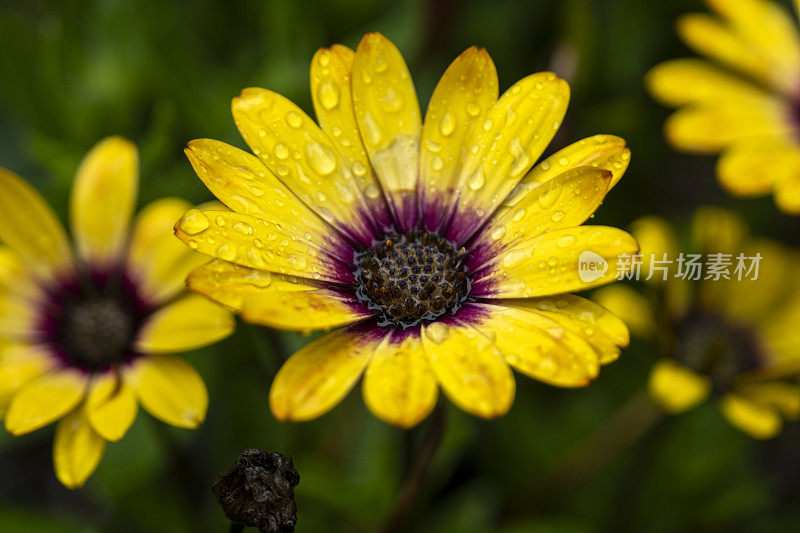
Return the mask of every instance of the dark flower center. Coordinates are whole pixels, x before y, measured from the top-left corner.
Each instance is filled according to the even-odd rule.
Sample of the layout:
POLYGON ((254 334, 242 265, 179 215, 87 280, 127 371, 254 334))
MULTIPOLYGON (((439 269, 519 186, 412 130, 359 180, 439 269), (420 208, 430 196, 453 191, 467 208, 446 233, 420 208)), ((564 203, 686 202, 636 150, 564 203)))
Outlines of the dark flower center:
POLYGON ((678 333, 681 343, 679 358, 694 370, 710 377, 718 389, 726 390, 739 375, 763 367, 764 363, 764 353, 756 335, 751 328, 710 311, 694 311, 686 316, 678 326, 678 333))
POLYGON ((459 251, 453 244, 433 233, 413 229, 403 234, 390 234, 370 248, 355 254, 355 276, 358 283, 356 294, 369 308, 380 312, 379 324, 406 327, 433 320, 445 314, 455 313, 468 296, 471 282, 466 267, 462 261, 463 249, 459 251))
POLYGON ((142 321, 149 312, 147 305, 138 297, 135 285, 123 275, 118 272, 109 275, 86 275, 64 282, 50 291, 50 300, 43 310, 41 326, 45 341, 56 351, 66 364, 90 371, 99 371, 128 361, 137 355, 133 347, 134 340, 142 321))

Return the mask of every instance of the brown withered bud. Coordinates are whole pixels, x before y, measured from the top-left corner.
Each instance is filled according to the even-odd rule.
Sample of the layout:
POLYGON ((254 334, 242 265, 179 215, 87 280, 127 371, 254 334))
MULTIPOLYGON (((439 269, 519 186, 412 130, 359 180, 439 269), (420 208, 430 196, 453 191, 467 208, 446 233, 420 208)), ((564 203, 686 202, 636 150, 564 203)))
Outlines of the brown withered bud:
POLYGON ((294 531, 297 518, 297 510, 294 500, 294 488, 299 482, 299 475, 293 465, 292 460, 278 453, 268 453, 258 449, 249 449, 243 451, 229 470, 219 475, 213 486, 213 491, 227 518, 236 524, 258 528, 262 533, 289 533, 294 531))

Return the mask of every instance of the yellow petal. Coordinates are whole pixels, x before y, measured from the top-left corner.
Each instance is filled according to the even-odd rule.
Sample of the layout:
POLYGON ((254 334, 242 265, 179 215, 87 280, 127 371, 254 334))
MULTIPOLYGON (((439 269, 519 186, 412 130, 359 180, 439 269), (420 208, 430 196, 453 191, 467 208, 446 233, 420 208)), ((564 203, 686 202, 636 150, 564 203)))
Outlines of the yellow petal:
POLYGON ((775 202, 778 208, 783 212, 789 215, 795 216, 800 215, 800 176, 796 174, 792 179, 788 179, 781 181, 776 184, 775 198, 775 202))
POLYGON ((735 253, 741 250, 742 242, 747 232, 747 228, 739 215, 732 211, 726 209, 714 207, 701 207, 696 210, 692 220, 692 238, 695 252, 707 254, 712 253, 735 253))
POLYGON ((53 422, 75 408, 83 398, 89 378, 88 374, 74 369, 57 369, 25 384, 18 391, 13 397, 9 406, 5 419, 6 429, 15 436, 24 434, 35 430, 53 422))
POLYGON ((416 92, 407 67, 399 50, 387 39, 379 33, 368 33, 361 39, 354 58, 352 81, 353 101, 360 132, 370 160, 401 230, 405 231, 416 223, 416 200, 419 165, 419 151, 421 132, 421 117, 416 92))
POLYGON ((457 190, 460 196, 457 203, 457 214, 449 239, 455 242, 461 242, 472 234, 500 204, 508 195, 540 156, 556 132, 566 112, 570 94, 569 85, 550 71, 529 75, 515 84, 488 110, 480 127, 476 128, 467 142, 467 158, 460 174, 457 190))
POLYGON ((725 417, 736 427, 753 438, 762 440, 772 438, 780 432, 782 425, 782 421, 777 411, 771 407, 755 403, 739 395, 731 393, 724 396, 721 401, 720 408, 725 417))
POLYGON ((656 283, 671 279, 675 274, 675 262, 678 257, 676 237, 670 224, 662 218, 654 216, 646 216, 638 219, 631 224, 631 233, 639 244, 641 257, 641 275, 646 280, 656 283), (667 270, 665 275, 663 268, 667 270))
POLYGON ((63 485, 71 489, 80 488, 96 469, 102 457, 105 447, 105 440, 93 430, 83 409, 78 409, 63 419, 58 425, 55 433, 53 451, 53 460, 56 476, 63 485))
POLYGON ((551 295, 581 290, 609 283, 619 276, 619 270, 626 271, 631 257, 639 250, 636 241, 627 233, 619 229, 601 226, 582 226, 551 231, 524 241, 497 256, 492 258, 482 267, 473 284, 473 295, 491 298, 522 298, 551 295))
POLYGON ((304 237, 290 233, 280 221, 258 218, 233 212, 192 209, 185 213, 175 226, 176 235, 193 249, 204 254, 247 267, 307 278, 346 283, 353 282, 352 274, 346 266, 334 259, 329 249, 304 237))
POLYGON ((703 60, 686 58, 669 60, 656 66, 647 73, 645 80, 650 93, 662 103, 676 107, 684 104, 707 101, 730 100, 738 101, 755 99, 762 100, 767 94, 757 86, 703 60))
POLYGON ((278 179, 258 158, 249 153, 222 142, 208 139, 200 139, 189 142, 185 152, 196 173, 212 193, 229 208, 237 213, 279 222, 289 232, 295 235, 311 235, 310 240, 334 248, 342 247, 342 237, 335 232, 278 179))
POLYGON ((611 172, 590 166, 579 166, 566 171, 532 190, 518 201, 514 207, 490 219, 471 247, 480 249, 481 255, 495 255, 514 246, 525 239, 558 229, 578 226, 587 220, 596 210, 605 196, 611 179, 611 172))
POLYGON ((681 38, 692 48, 698 52, 755 78, 766 82, 770 79, 769 66, 765 62, 763 57, 746 42, 740 35, 727 25, 722 23, 717 19, 707 14, 685 14, 678 19, 676 27, 681 38))
POLYGON ((656 363, 651 371, 648 384, 648 389, 651 397, 665 412, 673 414, 684 412, 700 404, 711 394, 712 384, 709 378, 702 376, 670 359, 661 359, 656 363))
POLYGON ((134 389, 124 380, 123 376, 112 371, 108 371, 94 378, 84 408, 92 427, 103 439, 114 442, 122 438, 133 423, 137 415, 138 407, 134 389))
POLYGON ((11 290, 5 290, 0 282, 0 335, 17 340, 35 340, 38 335, 39 323, 41 319, 41 304, 11 290))
POLYGON ((111 137, 97 143, 84 158, 77 172, 71 196, 70 215, 72 232, 78 250, 83 259, 98 264, 108 264, 118 259, 125 243, 138 192, 138 153, 134 144, 120 137, 111 137))
POLYGON ((598 376, 600 364, 598 355, 588 342, 570 330, 561 326, 558 322, 538 313, 531 307, 525 304, 517 305, 511 301, 496 305, 478 304, 471 306, 480 316, 476 328, 492 339, 495 345, 502 353, 508 363, 517 370, 535 379, 554 385, 565 387, 578 387, 586 385, 598 376))
POLYGON ((269 402, 273 415, 280 420, 303 421, 315 418, 329 411, 351 390, 362 373, 381 339, 382 335, 374 326, 360 326, 356 325, 336 330, 307 345, 290 357, 277 373, 270 389, 269 402))
POLYGON ((485 113, 498 99, 498 82, 496 69, 488 53, 483 49, 471 47, 456 58, 437 84, 427 108, 422 132, 419 195, 423 221, 428 230, 437 230, 441 225, 450 201, 456 191, 455 187, 463 165, 463 150, 474 131, 483 121, 485 113))
POLYGON ((347 235, 361 243, 370 244, 374 234, 366 203, 345 161, 328 136, 297 106, 279 94, 260 88, 248 88, 232 101, 232 110, 236 125, 246 142, 266 166, 296 195, 327 222, 336 227, 342 234, 347 235))
POLYGON ((365 403, 372 413, 386 422, 405 428, 413 427, 425 418, 436 404, 438 393, 436 381, 423 350, 422 343, 418 332, 408 334, 398 333, 386 336, 376 348, 364 375, 363 386, 363 395, 365 403))
POLYGON ((800 384, 787 382, 769 381, 771 382, 755 383, 736 386, 737 393, 755 403, 761 405, 773 408, 779 411, 785 418, 793 420, 800 418, 800 384))
POLYGON ((800 71, 800 34, 797 29, 797 22, 786 9, 777 2, 770 0, 738 0, 734 2, 726 0, 707 0, 712 8, 724 18, 749 47, 757 53, 768 67, 769 80, 776 86, 793 95, 799 87, 800 71))
POLYGON ((26 384, 40 377, 52 369, 56 362, 44 346, 10 343, 0 345, 0 419, 4 416, 11 400, 18 390, 26 384))
POLYGON ((795 143, 777 139, 747 139, 731 146, 724 152, 717 165, 717 175, 721 184, 730 194, 738 196, 759 196, 767 193, 775 186, 784 182, 800 181, 800 150, 795 143))
POLYGON ((180 357, 169 355, 143 356, 135 361, 126 376, 130 376, 130 384, 136 391, 140 403, 150 414, 166 423, 179 427, 193 429, 197 427, 204 421, 208 403, 208 394, 202 378, 195 369, 180 357))
POLYGON ((422 336, 424 349, 432 369, 443 390, 453 403, 469 413, 485 418, 492 418, 501 416, 509 410, 513 402, 515 390, 515 382, 511 371, 502 354, 489 338, 470 325, 459 323, 449 325, 443 322, 434 322, 424 327, 422 336))
POLYGON ((56 274, 64 272, 72 267, 72 256, 64 228, 50 207, 34 188, 17 175, 0 167, 0 240, 21 255, 36 274, 49 278, 56 274))
POLYGON ((599 304, 621 319, 634 335, 644 338, 648 337, 655 333, 657 326, 650 303, 640 294, 626 285, 616 284, 612 286, 602 288, 594 292, 593 299, 599 304))
POLYGON ((556 152, 532 168, 512 191, 504 201, 499 212, 514 206, 532 190, 562 174, 566 171, 579 166, 590 166, 611 172, 611 179, 609 189, 619 181, 629 165, 630 159, 630 151, 626 146, 624 139, 610 135, 596 135, 576 142, 556 152))
POLYGON ((665 134, 668 141, 678 149, 700 153, 716 153, 731 144, 740 140, 761 137, 780 138, 790 135, 792 129, 784 104, 776 100, 764 99, 759 101, 727 101, 723 100, 686 106, 670 116, 665 124, 665 134))
POLYGON ((230 335, 235 327, 235 322, 230 312, 218 305, 198 295, 189 294, 161 308, 148 317, 139 331, 134 345, 137 352, 144 353, 168 353, 185 351, 198 348, 213 343, 230 335))
POLYGON ((327 329, 358 321, 374 314, 349 293, 333 290, 303 279, 242 267, 218 260, 214 260, 192 272, 187 281, 191 289, 227 307, 240 312, 242 317, 247 321, 281 329, 300 331, 327 329))
MULTIPOLYGON (((627 346, 629 342, 629 334, 628 329, 624 322, 607 309, 587 299, 574 295, 567 294, 552 298, 539 298, 513 301, 514 305, 538 313, 551 319, 586 340, 597 352, 601 364, 606 364, 618 359, 620 348, 627 346)), ((614 289, 614 287, 600 290, 614 289)))
POLYGON ((359 131, 353 100, 352 85, 352 77, 355 52, 349 48, 341 45, 335 45, 329 49, 320 49, 313 58, 310 73, 312 97, 316 116, 321 128, 331 139, 351 168, 355 180, 369 207, 371 215, 379 228, 391 225, 392 217, 384 198, 382 189, 373 169, 359 131))

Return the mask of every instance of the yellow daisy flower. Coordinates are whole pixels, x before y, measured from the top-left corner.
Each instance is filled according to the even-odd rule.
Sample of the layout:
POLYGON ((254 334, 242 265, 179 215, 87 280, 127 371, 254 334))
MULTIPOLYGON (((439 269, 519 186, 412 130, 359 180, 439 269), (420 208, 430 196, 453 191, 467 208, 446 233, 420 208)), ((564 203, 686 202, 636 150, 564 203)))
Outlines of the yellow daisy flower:
POLYGON ((44 200, 29 184, 8 170, 0 169, 0 310, 0 413, 10 434, 22 435, 59 420, 55 433, 53 457, 57 478, 68 488, 80 487, 97 467, 107 442, 120 440, 134 421, 139 403, 155 417, 178 427, 195 428, 205 419, 207 392, 201 376, 182 359, 170 354, 203 346, 228 336, 235 326, 231 313, 201 297, 184 291, 185 275, 208 259, 188 249, 169 232, 175 221, 191 206, 185 201, 169 197, 149 204, 129 230, 138 191, 138 153, 133 143, 115 136, 102 141, 88 153, 78 170, 71 197, 70 222, 75 244, 74 254, 61 223, 44 200))
POLYGON ((776 242, 748 236, 744 223, 734 213, 718 208, 701 208, 694 216, 692 234, 693 245, 688 253, 680 254, 675 234, 667 222, 657 217, 640 218, 632 226, 632 233, 640 242, 643 259, 641 277, 650 277, 643 294, 627 286, 617 285, 596 291, 598 301, 622 317, 635 335, 659 341, 663 356, 652 368, 648 386, 651 397, 666 413, 682 413, 712 397, 719 399, 721 411, 731 423, 754 438, 763 439, 776 435, 781 430, 783 418, 794 419, 800 417, 800 388, 796 379, 800 371, 800 336, 797 325, 800 315, 800 286, 796 276, 800 255, 776 242), (698 271, 691 263, 705 265, 698 271), (720 270, 727 273, 716 279, 720 270), (712 264, 728 266, 715 269, 712 264))
POLYGON ((743 197, 762 196, 772 192, 779 209, 788 214, 800 215, 800 34, 795 20, 784 7, 770 0, 705 0, 717 16, 696 13, 682 16, 676 24, 680 37, 692 48, 713 61, 688 58, 671 60, 658 65, 647 74, 646 83, 653 96, 666 105, 680 107, 665 123, 665 134, 669 142, 678 149, 699 153, 722 153, 717 165, 717 176, 720 183, 730 194, 743 197))
POLYGON ((637 243, 625 231, 601 226, 582 226, 626 169, 630 154, 622 139, 604 134, 577 142, 531 168, 559 127, 569 100, 569 86, 550 72, 526 76, 498 98, 497 70, 485 50, 470 47, 452 63, 435 89, 423 123, 412 79, 398 49, 380 33, 364 36, 356 51, 340 45, 318 51, 311 64, 311 89, 319 126, 290 100, 263 88, 246 88, 231 104, 236 125, 255 156, 216 140, 193 140, 185 151, 200 178, 231 211, 189 210, 176 226, 176 234, 192 248, 218 259, 189 275, 190 288, 239 312, 245 320, 277 328, 302 331, 342 327, 297 351, 278 372, 270 392, 271 411, 281 420, 308 420, 327 412, 343 398, 363 374, 363 396, 371 412, 390 423, 409 428, 424 419, 437 401, 439 386, 458 407, 486 419, 504 414, 511 406, 516 385, 509 366, 544 382, 567 387, 583 386, 597 376, 600 365, 614 360, 629 338, 624 324, 591 301, 566 293, 611 282, 618 255, 637 251, 637 243), (590 251, 609 268, 583 282, 577 265, 582 251, 590 251))

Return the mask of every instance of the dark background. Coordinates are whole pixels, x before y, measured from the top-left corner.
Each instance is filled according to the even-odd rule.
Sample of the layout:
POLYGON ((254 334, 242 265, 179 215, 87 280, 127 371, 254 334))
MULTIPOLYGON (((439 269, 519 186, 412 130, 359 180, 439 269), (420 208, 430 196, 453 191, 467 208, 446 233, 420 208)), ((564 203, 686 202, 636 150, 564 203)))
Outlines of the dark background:
MULTIPOLYGON (((230 116, 230 100, 245 86, 264 86, 282 93, 311 112, 307 70, 315 49, 339 42, 355 48, 363 32, 380 30, 404 52, 423 105, 452 58, 472 44, 486 47, 497 65, 502 90, 529 73, 550 69, 569 80, 573 90, 571 106, 550 151, 597 132, 626 137, 633 153, 630 169, 597 213, 594 223, 625 226, 642 214, 662 214, 683 228, 696 205, 726 205, 742 212, 756 232, 799 244, 798 220, 779 214, 770 199, 730 200, 715 183, 714 158, 674 153, 663 141, 661 126, 669 111, 648 98, 641 78, 658 61, 691 54, 673 32, 673 21, 681 12, 705 9, 699 0, 613 0, 410 2, 335 0, 315 2, 110 0, 106 1, 0 2, 0 164, 31 180, 63 217, 74 171, 88 148, 105 135, 120 134, 135 140, 141 151, 141 204, 169 194, 200 202, 211 198, 181 152, 186 141, 206 136, 244 147, 230 116)), ((603 369, 597 382, 582 390, 560 390, 519 376, 515 405, 505 418, 481 421, 448 406, 445 438, 416 503, 404 524, 408 530, 430 532, 728 531, 797 531, 800 527, 800 428, 791 425, 776 440, 755 443, 726 424, 711 402, 683 416, 661 420, 627 449, 609 447, 607 464, 574 473, 571 485, 546 474, 642 390, 656 353, 636 339, 617 362, 603 369)), ((108 446, 100 467, 82 491, 67 491, 56 482, 51 465, 52 427, 15 440, 0 429, 0 531, 55 532, 226 531, 227 524, 211 493, 211 483, 245 447, 258 447, 293 457, 302 479, 297 489, 298 531, 372 531, 386 519, 427 424, 407 434, 376 419, 364 407, 358 388, 328 415, 307 424, 276 423, 267 407, 267 389, 280 362, 309 339, 241 324, 235 335, 220 344, 186 355, 205 377, 211 398, 207 422, 196 432, 167 427, 142 412, 123 441, 108 446)))

